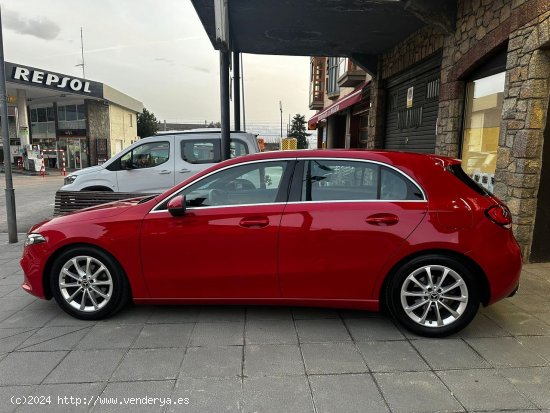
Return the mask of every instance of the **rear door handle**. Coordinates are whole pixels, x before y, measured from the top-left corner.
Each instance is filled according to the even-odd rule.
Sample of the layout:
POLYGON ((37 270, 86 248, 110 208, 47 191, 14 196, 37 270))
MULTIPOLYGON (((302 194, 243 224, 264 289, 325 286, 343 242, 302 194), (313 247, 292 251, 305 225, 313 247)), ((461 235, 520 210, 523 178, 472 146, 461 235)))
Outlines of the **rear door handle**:
POLYGON ((397 215, 386 213, 380 213, 378 214, 374 214, 366 218, 366 223, 373 225, 380 226, 389 226, 397 224, 400 221, 397 215))
POLYGON ((243 218, 239 223, 240 227, 251 228, 261 228, 265 227, 269 225, 269 219, 266 217, 253 217, 249 218, 243 218))
POLYGON ((162 174, 169 174, 172 172, 168 170, 162 170, 157 173, 162 174))
POLYGON ((177 172, 182 173, 187 173, 192 172, 188 169, 187 169, 183 168, 185 169, 181 169, 177 172))

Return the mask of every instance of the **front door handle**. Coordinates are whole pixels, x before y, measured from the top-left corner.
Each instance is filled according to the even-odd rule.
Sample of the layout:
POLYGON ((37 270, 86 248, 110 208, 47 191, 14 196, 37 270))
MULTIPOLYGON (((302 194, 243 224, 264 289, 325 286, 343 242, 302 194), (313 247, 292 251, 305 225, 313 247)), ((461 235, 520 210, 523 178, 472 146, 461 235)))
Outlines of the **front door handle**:
POLYGON ((265 227, 269 225, 269 219, 266 217, 252 217, 248 218, 243 218, 239 223, 240 227, 251 228, 261 228, 265 227))
POLYGON ((172 172, 169 170, 162 170, 157 173, 161 174, 169 174, 172 172))
POLYGON ((377 226, 389 226, 397 224, 400 221, 397 215, 386 213, 377 213, 379 214, 374 214, 366 218, 366 223, 377 226))
POLYGON ((184 169, 181 169, 177 172, 182 173, 187 173, 191 172, 191 170, 183 168, 184 169))

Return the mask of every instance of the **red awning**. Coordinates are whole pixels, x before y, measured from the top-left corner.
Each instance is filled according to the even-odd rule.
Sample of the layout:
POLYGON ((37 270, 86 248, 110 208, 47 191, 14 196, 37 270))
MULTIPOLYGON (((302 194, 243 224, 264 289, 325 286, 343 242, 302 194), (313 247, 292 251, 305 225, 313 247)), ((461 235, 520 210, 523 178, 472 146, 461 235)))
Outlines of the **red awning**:
POLYGON ((308 129, 315 129, 318 122, 323 120, 332 115, 353 105, 357 103, 361 100, 363 88, 369 83, 365 82, 358 86, 354 91, 347 95, 339 99, 331 105, 318 113, 308 120, 308 129))

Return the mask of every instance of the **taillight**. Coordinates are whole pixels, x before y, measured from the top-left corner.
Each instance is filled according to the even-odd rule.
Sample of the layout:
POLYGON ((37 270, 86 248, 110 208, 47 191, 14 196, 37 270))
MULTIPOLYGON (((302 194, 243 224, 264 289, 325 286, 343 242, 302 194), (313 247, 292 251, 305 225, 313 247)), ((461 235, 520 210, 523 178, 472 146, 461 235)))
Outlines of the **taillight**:
POLYGON ((501 204, 497 204, 490 207, 485 211, 485 215, 492 221, 497 224, 508 228, 511 226, 512 220, 511 212, 509 210, 505 205, 501 204))

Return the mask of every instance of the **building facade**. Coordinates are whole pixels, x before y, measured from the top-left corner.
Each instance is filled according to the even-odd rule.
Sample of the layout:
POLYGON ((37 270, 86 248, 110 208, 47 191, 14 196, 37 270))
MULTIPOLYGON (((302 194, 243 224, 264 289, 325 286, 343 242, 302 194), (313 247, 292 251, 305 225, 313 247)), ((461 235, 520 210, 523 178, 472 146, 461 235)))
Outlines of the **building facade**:
POLYGON ((37 170, 39 166, 29 160, 37 159, 37 153, 43 151, 46 167, 57 168, 62 167, 63 151, 67 169, 75 169, 100 164, 117 152, 137 140, 137 114, 143 110, 142 103, 102 83, 18 64, 6 62, 6 77, 10 130, 11 160, 16 163, 22 159, 24 169, 37 170))
MULTIPOLYGON (((550 260, 550 254, 550 142, 549 107, 550 85, 550 2, 546 0, 459 0, 456 4, 456 18, 451 28, 433 24, 424 26, 392 48, 377 56, 376 70, 369 85, 369 113, 366 137, 350 147, 402 150, 440 154, 462 159, 464 171, 507 203, 513 215, 513 229, 526 259, 533 261, 550 260)), ((332 147, 344 147, 339 141, 332 147)))

